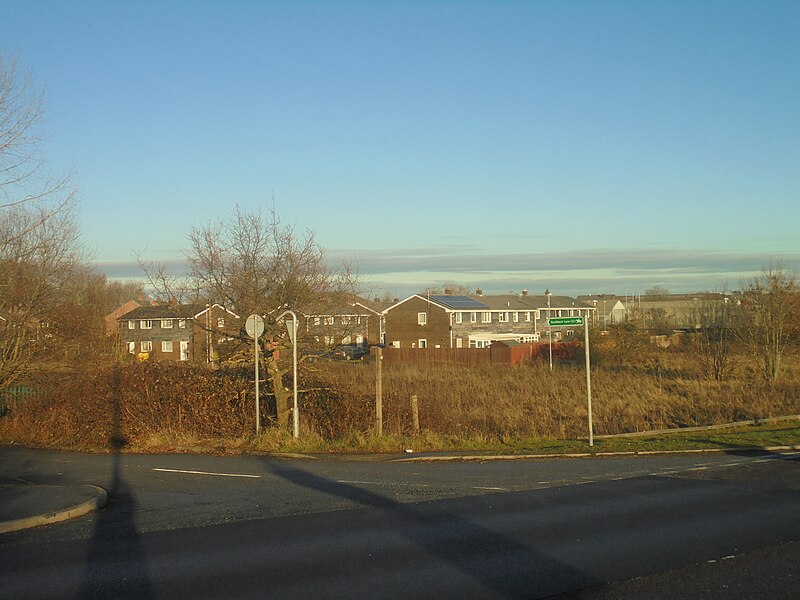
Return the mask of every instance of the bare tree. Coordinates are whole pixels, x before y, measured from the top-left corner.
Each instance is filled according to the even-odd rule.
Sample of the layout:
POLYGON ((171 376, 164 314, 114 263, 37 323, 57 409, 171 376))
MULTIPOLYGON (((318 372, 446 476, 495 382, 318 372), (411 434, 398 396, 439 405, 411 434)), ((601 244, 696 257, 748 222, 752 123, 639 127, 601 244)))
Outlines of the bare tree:
MULTIPOLYGON (((266 317, 265 352, 269 376, 276 399, 279 424, 289 424, 291 391, 284 387, 283 378, 290 370, 291 347, 285 326, 274 319, 287 307, 298 312, 309 306, 330 305, 332 297, 354 292, 354 276, 346 266, 335 270, 329 268, 324 250, 318 244, 313 233, 308 231, 300 235, 290 226, 282 222, 273 208, 266 216, 259 212, 247 212, 237 208, 230 219, 194 228, 189 236, 190 246, 187 254, 193 286, 210 301, 219 303, 244 316, 254 312, 266 317)), ((313 344, 302 329, 299 333, 301 345, 313 344)))
POLYGON ((736 324, 738 309, 737 301, 732 298, 727 294, 723 294, 721 298, 708 295, 693 307, 692 319, 700 328, 696 335, 699 362, 704 373, 709 377, 717 381, 723 381, 729 374, 733 366, 733 353, 736 340, 736 324))
POLYGON ((64 298, 58 290, 82 261, 75 216, 75 189, 69 176, 54 178, 48 172, 42 149, 42 139, 39 131, 42 118, 42 94, 34 91, 30 78, 19 78, 15 61, 6 61, 0 55, 0 386, 11 384, 28 372, 35 356, 55 338, 50 331, 44 331, 53 325, 53 314, 64 298))
POLYGON ((788 273, 779 263, 766 268, 759 274, 744 284, 741 302, 741 318, 740 333, 750 349, 753 356, 758 357, 764 375, 767 380, 774 383, 779 379, 784 355, 791 342, 796 340, 797 324, 800 319, 800 288, 795 274, 788 273))

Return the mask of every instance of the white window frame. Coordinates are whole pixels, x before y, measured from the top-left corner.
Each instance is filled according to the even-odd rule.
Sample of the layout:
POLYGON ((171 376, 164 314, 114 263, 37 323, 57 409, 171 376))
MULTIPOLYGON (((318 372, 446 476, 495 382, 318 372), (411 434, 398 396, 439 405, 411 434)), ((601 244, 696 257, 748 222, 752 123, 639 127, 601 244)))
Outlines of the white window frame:
POLYGON ((463 313, 461 312, 456 312, 455 315, 455 323, 457 324, 461 324, 463 321, 463 313))
POLYGON ((531 320, 531 311, 526 311, 525 314, 525 320, 526 322, 530 322, 531 320))
POLYGON ((169 329, 173 328, 173 320, 171 319, 161 319, 161 321, 160 325, 162 329, 169 329))
POLYGON ((225 326, 225 321, 224 317, 220 317, 218 318, 217 319, 217 328, 224 328, 225 326))
POLYGON ((512 318, 514 323, 518 323, 519 321, 519 312, 515 311, 513 312, 512 313, 512 318))
POLYGON ((144 340, 140 342, 140 351, 144 353, 147 352, 152 352, 152 341, 148 340, 144 340))
POLYGON ((132 342, 127 342, 128 350, 129 354, 135 354, 136 352, 136 342, 134 341, 130 341, 132 342))
POLYGON ((151 329, 152 327, 152 320, 146 320, 142 319, 144 320, 140 320, 140 329, 151 329))
POLYGON ((351 317, 348 315, 345 315, 341 316, 341 323, 344 325, 350 324, 351 320, 351 317))
POLYGON ((477 313, 475 312, 471 312, 470 315, 470 322, 473 323, 477 323, 477 313))
POLYGON ((172 353, 173 351, 173 341, 171 340, 163 340, 162 343, 162 352, 165 353, 172 353))
POLYGON ((498 313, 498 322, 501 323, 509 323, 508 312, 502 311, 498 313))
POLYGON ((136 321, 130 320, 128 321, 127 322, 129 331, 130 330, 135 330, 136 325, 135 322, 136 321))
POLYGON ((417 315, 417 319, 418 325, 423 326, 427 324, 427 313, 425 312, 418 312, 417 315))
POLYGON ((481 323, 491 323, 491 312, 489 311, 483 311, 481 314, 481 323))
POLYGON ((186 325, 186 319, 179 319, 178 323, 178 327, 181 329, 185 329, 186 325))
POLYGON ((334 323, 334 317, 332 316, 325 316, 323 321, 324 325, 328 326, 332 326, 334 323))
POLYGON ((427 339, 418 339, 417 347, 420 349, 427 349, 427 339))

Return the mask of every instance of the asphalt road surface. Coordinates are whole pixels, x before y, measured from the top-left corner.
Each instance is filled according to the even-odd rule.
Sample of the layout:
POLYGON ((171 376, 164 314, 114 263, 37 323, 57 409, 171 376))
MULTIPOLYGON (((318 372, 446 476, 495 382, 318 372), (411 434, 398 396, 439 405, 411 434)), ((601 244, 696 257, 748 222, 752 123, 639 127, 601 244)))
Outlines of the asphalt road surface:
POLYGON ((296 460, 261 457, 225 457, 154 455, 84 455, 0 448, 0 476, 50 484, 97 484, 109 490, 110 504, 101 512, 70 522, 0 536, 0 598, 201 598, 544 598, 560 596, 601 600, 613 598, 797 598, 800 521, 800 462, 798 454, 705 454, 496 462, 398 462, 391 460, 296 460))

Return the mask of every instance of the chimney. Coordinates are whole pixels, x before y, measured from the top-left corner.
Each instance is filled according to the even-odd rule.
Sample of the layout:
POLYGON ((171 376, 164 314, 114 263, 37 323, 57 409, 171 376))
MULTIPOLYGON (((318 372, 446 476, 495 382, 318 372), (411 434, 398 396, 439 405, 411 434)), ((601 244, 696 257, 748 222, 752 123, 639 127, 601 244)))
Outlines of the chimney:
POLYGON ((444 290, 444 294, 447 296, 451 296, 452 294, 452 289, 450 288, 445 288, 444 290))
POLYGON ((476 295, 478 296, 482 296, 483 294, 483 290, 481 288, 477 288, 476 291, 476 295))
POLYGON ((528 291, 527 289, 523 289, 522 292, 522 296, 526 296, 528 295, 528 291))

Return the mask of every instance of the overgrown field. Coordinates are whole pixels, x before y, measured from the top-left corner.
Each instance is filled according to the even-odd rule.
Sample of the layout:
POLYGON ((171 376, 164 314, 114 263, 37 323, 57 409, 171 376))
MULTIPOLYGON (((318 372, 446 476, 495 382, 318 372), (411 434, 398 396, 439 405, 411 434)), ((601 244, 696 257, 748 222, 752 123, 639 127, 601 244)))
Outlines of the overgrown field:
MULTIPOLYGON (((108 367, 66 374, 21 402, 10 404, 8 413, 0 419, 0 442, 98 451, 127 446, 132 449, 190 448, 194 445, 273 450, 288 440, 287 430, 274 424, 268 384, 263 382, 262 418, 266 434, 254 441, 255 419, 252 372, 246 369, 207 370, 202 368, 142 363, 108 367)), ((524 438, 579 439, 587 436, 586 379, 582 365, 556 364, 552 373, 545 361, 520 366, 486 368, 397 366, 383 369, 383 401, 384 433, 396 439, 413 434, 411 396, 418 396, 420 438, 429 440, 428 446, 467 447, 491 440, 524 438)), ((800 374, 795 361, 789 360, 783 378, 776 384, 766 384, 744 359, 731 379, 718 383, 702 376, 690 353, 643 350, 634 365, 598 365, 592 369, 593 410, 596 435, 717 424, 748 419, 800 414, 800 374)), ((301 430, 309 449, 326 445, 343 449, 360 446, 374 428, 376 368, 372 362, 322 362, 302 371, 300 402, 301 430)))

